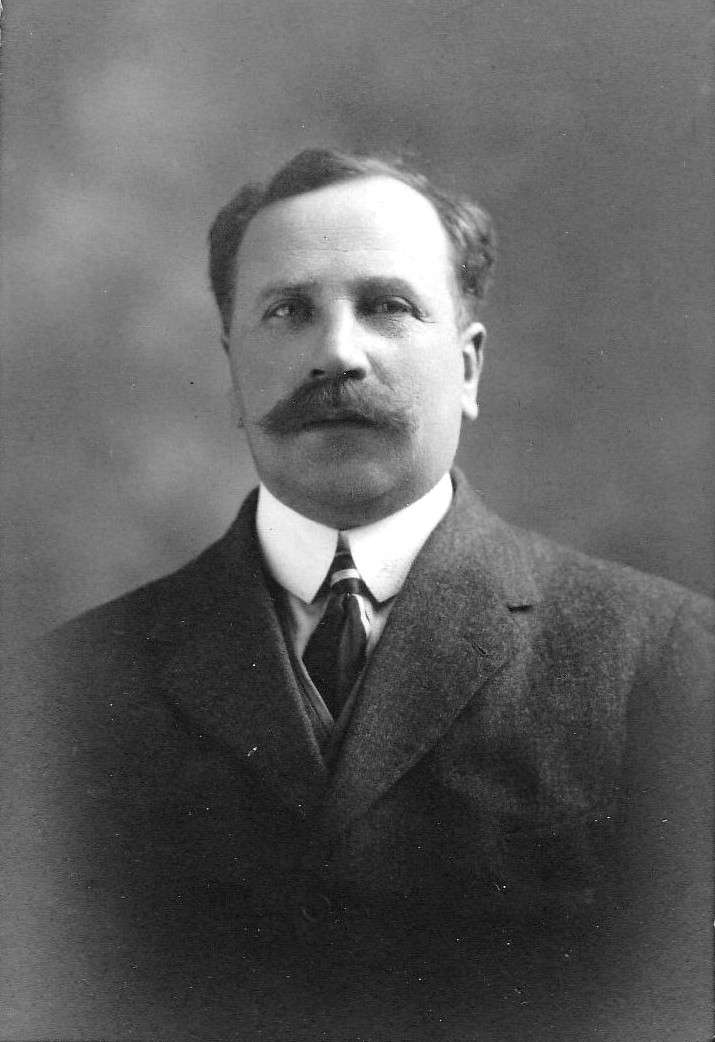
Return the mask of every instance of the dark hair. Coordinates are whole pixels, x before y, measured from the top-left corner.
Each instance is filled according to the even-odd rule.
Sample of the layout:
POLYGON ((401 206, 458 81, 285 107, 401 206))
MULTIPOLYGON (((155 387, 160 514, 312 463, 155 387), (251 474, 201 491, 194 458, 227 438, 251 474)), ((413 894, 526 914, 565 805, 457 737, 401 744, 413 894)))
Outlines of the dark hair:
POLYGON ((470 315, 474 313, 485 292, 494 259, 494 238, 490 219, 484 210, 469 200, 451 197, 439 190, 424 176, 401 162, 372 156, 354 155, 327 149, 308 149, 299 153, 278 171, 265 186, 253 183, 245 185, 218 214, 209 231, 209 274, 225 333, 229 332, 232 316, 237 254, 249 223, 260 211, 273 203, 345 181, 378 176, 393 178, 413 188, 432 203, 452 245, 457 283, 470 315))

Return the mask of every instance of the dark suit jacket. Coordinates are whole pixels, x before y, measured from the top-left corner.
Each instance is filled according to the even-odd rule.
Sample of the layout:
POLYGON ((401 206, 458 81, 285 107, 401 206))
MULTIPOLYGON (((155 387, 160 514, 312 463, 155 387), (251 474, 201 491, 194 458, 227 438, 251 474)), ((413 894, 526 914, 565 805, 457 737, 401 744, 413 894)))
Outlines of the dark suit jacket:
POLYGON ((9 807, 12 935, 19 953, 9 973, 16 1020, 33 1037, 308 1039, 695 1039, 706 1036, 709 1017, 708 728, 713 669, 711 605, 675 585, 581 555, 508 526, 486 510, 457 473, 455 502, 415 562, 374 653, 336 766, 328 772, 309 727, 254 534, 254 494, 227 535, 180 571, 80 617, 48 639, 12 683, 9 807))

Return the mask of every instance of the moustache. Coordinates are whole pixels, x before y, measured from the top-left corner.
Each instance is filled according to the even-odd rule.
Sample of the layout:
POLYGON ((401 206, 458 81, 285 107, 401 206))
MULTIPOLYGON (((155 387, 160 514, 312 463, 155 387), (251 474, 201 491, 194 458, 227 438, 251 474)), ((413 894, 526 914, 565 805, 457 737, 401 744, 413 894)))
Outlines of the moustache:
POLYGON ((364 383, 353 378, 338 377, 305 384, 277 403, 259 420, 259 426, 267 433, 278 436, 286 436, 295 434, 317 425, 333 422, 345 422, 371 426, 390 433, 404 435, 414 431, 415 423, 408 404, 397 400, 394 393, 379 386, 368 388, 364 383))

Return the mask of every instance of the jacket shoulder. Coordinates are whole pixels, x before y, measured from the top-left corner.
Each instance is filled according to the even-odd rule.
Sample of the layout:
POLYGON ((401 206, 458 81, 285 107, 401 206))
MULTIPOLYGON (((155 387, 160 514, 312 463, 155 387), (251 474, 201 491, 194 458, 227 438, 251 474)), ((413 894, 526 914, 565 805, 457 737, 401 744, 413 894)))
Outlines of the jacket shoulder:
POLYGON ((155 631, 171 631, 177 640, 197 616, 222 610, 222 605, 236 598, 247 585, 258 580, 262 565, 255 544, 253 524, 254 501, 252 495, 244 504, 236 520, 226 533, 195 557, 176 570, 84 612, 53 630, 40 642, 47 647, 70 647, 89 642, 151 639, 155 631))
POLYGON ((667 611, 678 610, 690 611, 704 620, 712 622, 715 609, 715 601, 663 577, 643 572, 625 564, 591 556, 536 533, 513 528, 517 539, 521 538, 528 548, 545 592, 559 594, 567 601, 595 597, 599 599, 607 598, 626 607, 638 602, 644 610, 655 609, 659 605, 667 611))
POLYGON ((506 603, 513 608, 539 606, 539 617, 585 625, 591 623, 598 630, 609 619, 633 632, 656 629, 666 632, 678 619, 712 633, 715 629, 715 601, 664 578, 645 573, 626 565, 591 556, 538 533, 506 522, 485 507, 478 497, 463 483, 457 485, 458 500, 450 551, 458 567, 470 560, 475 573, 485 573, 504 589, 506 603))
POLYGON ((701 674, 715 675, 715 601, 664 578, 645 573, 626 565, 590 556, 536 533, 509 526, 513 540, 530 571, 537 601, 537 614, 543 625, 542 633, 548 632, 557 645, 570 645, 573 654, 591 644, 605 655, 609 646, 613 654, 623 654, 629 646, 634 654, 638 648, 657 672, 663 655, 671 658, 681 651, 698 660, 701 674))

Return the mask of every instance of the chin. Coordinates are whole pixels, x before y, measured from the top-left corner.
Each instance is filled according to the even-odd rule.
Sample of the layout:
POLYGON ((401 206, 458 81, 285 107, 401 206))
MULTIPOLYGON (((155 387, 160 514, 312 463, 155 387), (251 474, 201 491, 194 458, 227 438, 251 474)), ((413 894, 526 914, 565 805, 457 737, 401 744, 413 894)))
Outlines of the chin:
POLYGON ((316 493, 328 497, 333 501, 347 503, 371 499, 385 494, 395 487, 399 477, 389 467, 363 459, 344 459, 333 464, 317 468, 314 485, 316 493))
POLYGON ((392 468, 364 459, 343 460, 311 469, 312 473, 302 475, 306 480, 295 490, 293 498, 295 502, 300 501, 303 512, 332 527, 344 528, 353 527, 377 520, 400 508, 393 504, 405 479, 392 468))

